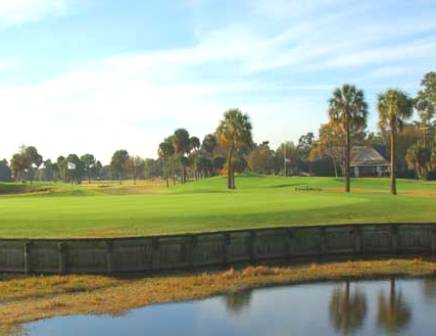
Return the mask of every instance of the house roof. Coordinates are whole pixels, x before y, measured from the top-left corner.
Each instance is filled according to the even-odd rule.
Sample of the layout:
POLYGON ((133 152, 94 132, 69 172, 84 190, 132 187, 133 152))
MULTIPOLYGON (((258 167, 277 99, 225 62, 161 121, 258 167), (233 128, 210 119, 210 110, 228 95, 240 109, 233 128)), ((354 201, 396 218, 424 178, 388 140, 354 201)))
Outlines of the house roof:
POLYGON ((350 165, 351 167, 360 166, 388 166, 389 162, 385 159, 383 157, 377 150, 371 147, 367 146, 354 146, 351 150, 351 160, 350 165))

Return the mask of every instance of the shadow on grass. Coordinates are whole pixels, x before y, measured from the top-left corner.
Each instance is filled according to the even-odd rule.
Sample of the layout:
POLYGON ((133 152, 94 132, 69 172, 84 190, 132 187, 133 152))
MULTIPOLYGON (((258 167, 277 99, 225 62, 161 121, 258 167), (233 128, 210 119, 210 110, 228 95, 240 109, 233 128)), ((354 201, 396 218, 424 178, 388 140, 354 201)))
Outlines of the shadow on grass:
POLYGON ((263 187, 266 188, 271 188, 275 189, 282 188, 294 187, 307 185, 307 183, 288 183, 286 184, 280 184, 268 186, 263 187))

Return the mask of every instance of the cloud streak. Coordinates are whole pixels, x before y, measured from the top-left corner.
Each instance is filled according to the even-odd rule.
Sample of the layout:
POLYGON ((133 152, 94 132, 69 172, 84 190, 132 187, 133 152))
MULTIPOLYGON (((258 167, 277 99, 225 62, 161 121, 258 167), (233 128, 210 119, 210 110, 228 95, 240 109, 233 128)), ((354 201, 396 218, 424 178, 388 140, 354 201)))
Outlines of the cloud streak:
POLYGON ((58 16, 67 14, 73 4, 73 0, 2 0, 0 3, 0 25, 7 26, 42 20, 44 18, 50 16, 58 16))
MULTIPOLYGON (((316 131, 320 123, 326 120, 325 108, 327 99, 334 87, 346 81, 364 82, 370 101, 385 83, 378 80, 394 78, 398 86, 417 87, 423 72, 433 70, 436 57, 436 23, 432 19, 434 12, 427 9, 397 18, 394 23, 386 16, 368 16, 376 10, 369 5, 339 0, 323 0, 315 6, 312 2, 275 0, 246 1, 245 8, 249 16, 239 13, 237 20, 214 22, 208 9, 193 26, 191 42, 173 48, 119 53, 91 60, 38 82, 0 88, 3 110, 8 112, 6 120, 9 127, 0 134, 3 151, 0 156, 9 157, 21 143, 36 145, 46 156, 54 158, 60 154, 93 152, 106 163, 115 149, 126 148, 133 154, 155 156, 158 142, 177 127, 186 127, 194 134, 201 137, 214 130, 224 110, 231 107, 239 107, 252 116, 256 141, 270 140, 274 146, 287 139, 296 140, 303 132, 316 131)), ((15 24, 38 20, 51 15, 65 15, 73 3, 66 0, 19 0, 16 5, 0 5, 0 23, 15 24)), ((191 0, 190 6, 208 8, 209 0, 191 0)), ((14 62, 0 61, 0 69, 11 69, 14 62)), ((17 71, 17 78, 22 74, 24 83, 26 76, 17 71)))

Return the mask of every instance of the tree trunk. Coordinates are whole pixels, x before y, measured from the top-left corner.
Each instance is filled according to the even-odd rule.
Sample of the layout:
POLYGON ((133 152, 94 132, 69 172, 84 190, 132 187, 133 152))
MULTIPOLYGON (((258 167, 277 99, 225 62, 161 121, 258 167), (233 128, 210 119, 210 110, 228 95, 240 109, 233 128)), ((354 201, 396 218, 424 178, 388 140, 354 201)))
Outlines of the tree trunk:
POLYGON ((391 192, 394 196, 395 195, 397 194, 396 183, 396 140, 397 142, 396 136, 397 138, 396 131, 396 124, 395 126, 393 122, 391 125, 391 177, 391 192))
POLYGON ((283 153, 284 159, 284 176, 287 176, 287 169, 286 152, 285 145, 284 147, 283 153))
POLYGON ((335 176, 335 178, 338 178, 338 171, 336 161, 333 155, 332 154, 331 158, 334 170, 335 176))
POLYGON ((228 163, 227 167, 228 173, 228 177, 227 181, 228 189, 234 189, 233 174, 232 158, 233 154, 234 148, 235 147, 231 146, 228 156, 228 163))
POLYGON ((346 125, 346 145, 345 166, 345 192, 350 192, 350 160, 351 152, 350 135, 350 131, 349 118, 347 118, 346 125))

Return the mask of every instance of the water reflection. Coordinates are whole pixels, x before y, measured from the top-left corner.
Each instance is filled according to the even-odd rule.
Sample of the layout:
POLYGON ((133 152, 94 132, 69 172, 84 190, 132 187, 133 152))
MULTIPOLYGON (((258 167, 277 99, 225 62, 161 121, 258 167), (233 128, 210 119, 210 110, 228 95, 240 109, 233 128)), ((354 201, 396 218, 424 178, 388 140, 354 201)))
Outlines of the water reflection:
POLYGON ((390 279, 389 293, 384 292, 380 292, 378 299, 378 314, 377 323, 379 327, 390 333, 395 333, 401 331, 410 322, 411 316, 411 310, 404 298, 401 290, 397 290, 395 277, 390 279))
POLYGON ((365 294, 357 288, 350 294, 350 282, 346 281, 343 288, 338 287, 333 289, 331 296, 329 308, 330 318, 332 324, 335 330, 339 332, 339 331, 346 335, 359 329, 362 325, 367 313, 367 300, 365 294))
POLYGON ((436 303, 436 278, 428 278, 423 280, 423 286, 424 296, 427 302, 431 302, 436 303))
POLYGON ((244 289, 246 290, 241 290, 227 294, 224 298, 226 309, 230 314, 237 314, 241 313, 244 309, 248 309, 250 305, 252 293, 252 290, 244 289))
POLYGON ((433 335, 436 328, 436 279, 397 280, 393 278, 384 280, 368 281, 345 281, 337 283, 320 283, 235 292, 228 295, 198 301, 151 306, 133 310, 122 316, 80 316, 60 317, 24 325, 23 334, 31 336, 55 335, 72 336, 102 335, 109 336, 119 335, 129 331, 129 336, 150 335, 168 336, 233 335, 243 336, 282 335, 380 335, 400 334, 405 335, 433 335))

